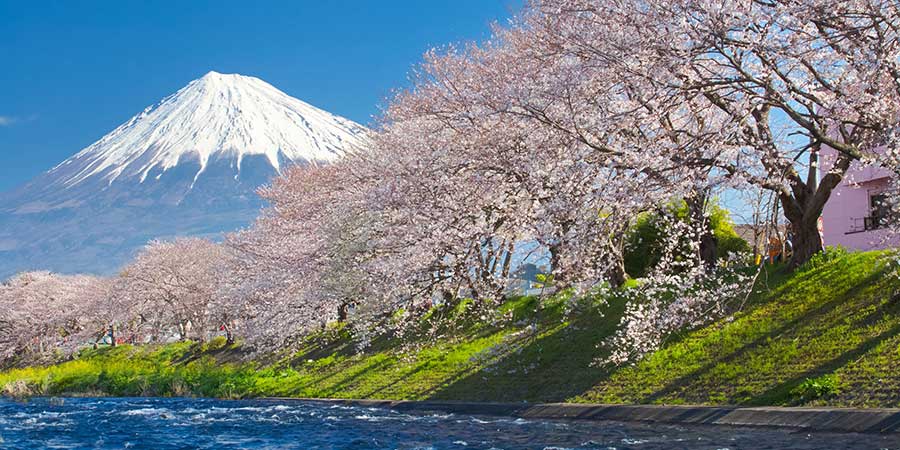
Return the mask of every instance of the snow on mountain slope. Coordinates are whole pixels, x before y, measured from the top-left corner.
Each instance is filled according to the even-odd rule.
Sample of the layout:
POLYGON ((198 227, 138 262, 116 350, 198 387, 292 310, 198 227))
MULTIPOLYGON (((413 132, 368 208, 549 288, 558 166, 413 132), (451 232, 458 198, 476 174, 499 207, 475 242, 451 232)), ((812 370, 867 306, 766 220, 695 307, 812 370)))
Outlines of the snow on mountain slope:
POLYGON ((92 176, 101 176, 111 183, 122 175, 139 177, 142 182, 153 168, 159 167, 165 170, 175 166, 185 153, 196 153, 201 165, 199 175, 212 155, 224 152, 233 153, 239 167, 244 155, 264 154, 274 168, 279 169, 281 156, 292 162, 330 162, 341 156, 349 146, 356 145, 363 128, 351 121, 333 115, 287 95, 260 79, 241 75, 228 75, 210 72, 155 105, 148 108, 95 143, 55 168, 51 172, 70 172, 59 181, 70 187, 92 176))
POLYGON ((80 152, 15 190, 0 195, 0 278, 20 270, 45 269, 63 272, 88 272, 107 273, 114 270, 149 239, 182 235, 214 236, 249 224, 263 204, 254 191, 291 164, 321 164, 331 162, 349 152, 359 151, 365 144, 367 129, 352 121, 331 114, 285 94, 259 78, 210 72, 145 110, 80 152))
MULTIPOLYGON (((289 163, 313 164, 328 163, 361 146, 367 129, 349 120, 336 116, 289 96, 262 80, 247 76, 210 72, 157 103, 149 107, 96 142, 55 167, 21 193, 18 212, 32 212, 81 204, 99 190, 106 190, 115 183, 137 184, 158 181, 171 169, 188 164, 192 166, 189 184, 178 187, 184 191, 190 190, 213 162, 227 163, 236 178, 240 175, 244 160, 250 156, 261 156, 276 173, 289 163), (86 184, 90 185, 86 192, 74 193, 86 184)), ((189 174, 180 173, 179 182, 189 174)))

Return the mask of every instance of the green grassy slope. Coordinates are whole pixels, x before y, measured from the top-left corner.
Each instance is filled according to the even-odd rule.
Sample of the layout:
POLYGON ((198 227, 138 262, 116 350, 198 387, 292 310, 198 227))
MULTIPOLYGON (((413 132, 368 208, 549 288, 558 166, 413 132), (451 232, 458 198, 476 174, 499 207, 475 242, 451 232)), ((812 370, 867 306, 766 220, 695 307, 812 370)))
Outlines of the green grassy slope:
POLYGON ((900 302, 894 297, 898 284, 894 277, 885 275, 886 267, 872 254, 854 254, 806 272, 794 274, 757 300, 756 304, 730 322, 724 321, 688 334, 635 366, 613 373, 601 384, 579 396, 579 400, 650 403, 821 404, 848 406, 900 406, 900 302))
POLYGON ((614 332, 622 306, 585 298, 574 304, 558 298, 540 304, 533 298, 516 299, 504 305, 500 320, 466 312, 464 304, 439 314, 466 315, 451 329, 435 318, 424 324, 412 346, 388 339, 375 341, 364 353, 358 353, 344 331, 336 328, 311 338, 300 353, 271 364, 241 362, 241 349, 224 348, 220 341, 203 347, 180 343, 160 348, 119 348, 85 352, 79 359, 47 368, 29 368, 0 373, 0 389, 12 394, 191 395, 228 397, 277 396, 498 401, 548 401, 653 403, 815 405, 900 407, 900 301, 894 294, 900 287, 897 277, 886 275, 887 267, 878 253, 850 254, 790 275, 774 269, 760 279, 758 290, 744 310, 727 320, 673 337, 663 348, 634 366, 619 368, 600 367, 591 363, 605 354, 597 344, 614 332))

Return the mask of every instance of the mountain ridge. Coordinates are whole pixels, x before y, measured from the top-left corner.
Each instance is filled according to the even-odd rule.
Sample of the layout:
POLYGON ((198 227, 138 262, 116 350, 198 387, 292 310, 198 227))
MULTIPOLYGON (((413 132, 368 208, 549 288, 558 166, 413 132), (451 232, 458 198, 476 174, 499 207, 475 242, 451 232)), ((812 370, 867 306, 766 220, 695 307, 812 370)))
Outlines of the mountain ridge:
POLYGON ((264 204, 255 191, 290 165, 325 164, 364 147, 368 129, 352 121, 332 114, 289 96, 257 77, 210 72, 145 109, 77 153, 15 189, 0 194, 0 279, 24 270, 102 273, 115 271, 149 240, 188 235, 210 237, 248 225, 264 204))
POLYGON ((15 211, 27 213, 60 207, 76 206, 95 192, 121 182, 142 184, 162 178, 165 172, 187 163, 200 165, 187 189, 193 188, 211 161, 224 160, 231 164, 236 176, 240 174, 245 156, 263 155, 277 174, 285 164, 326 164, 361 146, 366 129, 352 121, 334 115, 287 95, 259 78, 233 74, 222 74, 212 71, 145 109, 97 141, 39 176, 36 181, 20 186, 5 203, 16 203, 16 197, 24 199, 15 211), (71 195, 83 184, 93 185, 82 195, 71 195), (37 199, 46 203, 28 202, 37 199))

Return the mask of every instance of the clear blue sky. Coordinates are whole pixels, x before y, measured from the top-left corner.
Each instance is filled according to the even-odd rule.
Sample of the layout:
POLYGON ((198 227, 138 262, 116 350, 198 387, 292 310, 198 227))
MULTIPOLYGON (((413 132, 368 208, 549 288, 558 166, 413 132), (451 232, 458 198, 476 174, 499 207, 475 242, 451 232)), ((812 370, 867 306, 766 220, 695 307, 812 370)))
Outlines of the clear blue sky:
POLYGON ((505 21, 521 6, 521 0, 417 0, 178 1, 0 1, 0 191, 10 190, 92 143, 141 110, 211 70, 257 76, 289 94, 334 113, 367 124, 393 90, 405 86, 409 71, 427 49, 455 42, 485 39, 492 21, 505 21))

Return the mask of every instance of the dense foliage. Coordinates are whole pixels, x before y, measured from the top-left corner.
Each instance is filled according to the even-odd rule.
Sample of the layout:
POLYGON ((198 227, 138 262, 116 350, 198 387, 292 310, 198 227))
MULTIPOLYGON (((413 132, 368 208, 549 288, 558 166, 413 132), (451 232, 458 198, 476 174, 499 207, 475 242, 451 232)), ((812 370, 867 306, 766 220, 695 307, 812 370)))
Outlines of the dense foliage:
POLYGON ((800 272, 787 273, 782 266, 768 268, 744 310, 730 319, 676 335, 661 349, 630 368, 591 365, 591 361, 607 359, 610 348, 594 345, 613 334, 623 305, 597 297, 572 300, 562 295, 541 301, 532 297, 510 299, 485 319, 463 307, 419 319, 420 333, 404 339, 384 339, 357 353, 347 328, 335 327, 313 333, 296 351, 265 362, 247 362, 251 355, 239 346, 227 346, 223 337, 206 344, 177 343, 164 346, 106 348, 81 352, 78 359, 57 365, 0 372, 0 389, 10 395, 132 395, 246 397, 271 396, 499 401, 560 401, 620 403, 874 406, 900 407, 900 374, 895 369, 900 343, 900 305, 883 294, 900 288, 897 278, 887 275, 882 254, 830 254, 800 272), (435 343, 426 331, 440 321, 443 339, 435 343))
POLYGON ((815 223, 831 193, 853 164, 874 161, 900 172, 895 144, 900 114, 900 11, 891 0, 746 1, 742 0, 535 0, 507 27, 495 27, 492 38, 481 44, 428 52, 410 87, 393 97, 367 144, 333 165, 292 167, 260 193, 270 204, 252 227, 229 236, 222 245, 191 238, 150 244, 120 275, 106 279, 38 273, 21 274, 0 287, 0 358, 9 361, 65 356, 82 346, 103 339, 136 343, 238 336, 254 351, 273 352, 301 345, 305 336, 335 320, 348 321, 355 341, 364 348, 384 336, 401 336, 434 306, 466 302, 486 314, 496 310, 507 290, 517 253, 527 241, 548 251, 553 288, 580 293, 613 292, 625 285, 628 227, 653 228, 651 260, 634 266, 644 279, 625 292, 621 327, 603 344, 615 347, 608 362, 631 362, 659 346, 669 335, 730 313, 729 301, 746 299, 750 274, 715 264, 715 240, 725 250, 734 237, 698 206, 716 190, 753 187, 774 192, 795 235, 792 266, 799 266, 822 249, 815 223), (659 210, 678 197, 692 204, 685 219, 662 214, 651 223, 640 214, 659 210), (818 179, 819 154, 833 150, 818 179))
MULTIPOLYGON (((647 275, 652 267, 663 258, 662 237, 667 231, 660 215, 667 215, 673 217, 682 222, 690 221, 687 204, 682 200, 661 206, 658 211, 641 213, 636 217, 634 225, 629 229, 624 251, 624 266, 627 273, 633 277, 643 277, 647 275)), ((720 261, 728 261, 744 255, 750 251, 749 244, 735 232, 729 212, 714 202, 707 207, 708 225, 715 238, 716 258, 720 261)))

